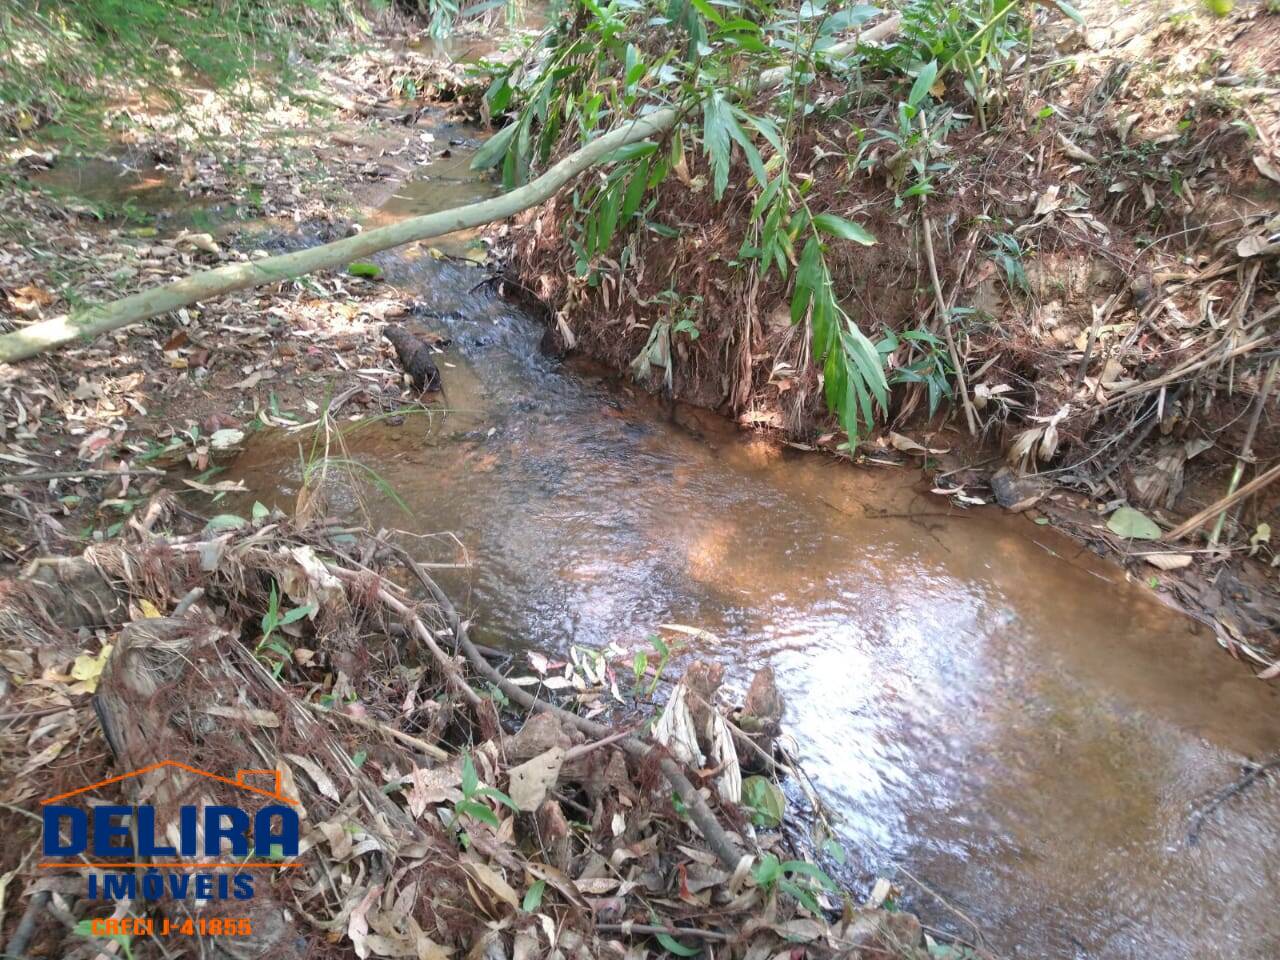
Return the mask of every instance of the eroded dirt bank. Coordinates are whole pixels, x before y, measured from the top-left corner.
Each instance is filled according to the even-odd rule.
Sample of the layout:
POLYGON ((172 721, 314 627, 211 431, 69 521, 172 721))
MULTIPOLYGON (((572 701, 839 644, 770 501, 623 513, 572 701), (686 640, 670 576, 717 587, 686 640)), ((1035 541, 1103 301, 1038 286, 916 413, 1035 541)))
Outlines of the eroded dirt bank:
MULTIPOLYGON (((857 96, 830 82, 816 99, 825 106, 790 160, 794 175, 812 185, 809 203, 861 223, 877 238, 876 246, 832 242, 828 254, 847 312, 882 350, 893 386, 887 417, 859 458, 925 463, 940 499, 1034 508, 1112 556, 1127 558, 1133 574, 1213 623, 1222 644, 1264 666, 1280 628, 1280 598, 1269 540, 1280 502, 1280 483, 1228 508, 1219 534, 1214 516, 1164 546, 1129 540, 1130 528, 1106 520, 1121 505, 1138 510, 1166 531, 1224 497, 1240 464, 1249 478, 1263 473, 1280 456, 1279 392, 1267 378, 1279 354, 1276 240, 1280 211, 1280 119, 1275 106, 1280 19, 1264 4, 1240 4, 1225 18, 1151 2, 1125 7, 1085 6, 1086 29, 1049 21, 1040 43, 982 129, 960 106, 928 150, 936 171, 926 205, 903 196, 909 150, 893 138, 896 88, 863 87, 857 96), (967 399, 962 402, 936 307, 941 294, 966 376, 967 399), (935 294, 923 237, 928 217, 941 289, 935 294)), ((826 405, 805 326, 791 324, 789 283, 775 270, 763 281, 741 267, 743 251, 758 240, 749 170, 737 169, 722 204, 713 203, 707 159, 689 148, 661 187, 651 219, 587 265, 581 255, 582 212, 577 194, 530 213, 514 231, 514 270, 551 309, 550 350, 574 349, 621 371, 646 374, 652 387, 792 442, 835 451, 844 439, 826 405)), ((956 73, 949 92, 967 104, 956 73)))

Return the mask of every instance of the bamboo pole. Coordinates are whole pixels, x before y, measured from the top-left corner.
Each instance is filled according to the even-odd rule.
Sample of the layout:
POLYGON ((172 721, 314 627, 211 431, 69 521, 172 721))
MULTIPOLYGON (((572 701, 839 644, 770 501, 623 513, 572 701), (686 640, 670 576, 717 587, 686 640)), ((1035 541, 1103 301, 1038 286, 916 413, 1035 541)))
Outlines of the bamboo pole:
POLYGON ((667 107, 599 137, 558 162, 533 181, 502 196, 406 220, 306 250, 215 268, 87 310, 48 320, 0 336, 0 363, 12 363, 81 339, 85 340, 181 307, 243 289, 269 284, 340 266, 390 248, 497 221, 543 203, 587 169, 603 161, 621 147, 663 134, 675 124, 677 113, 667 107))
MULTIPOLYGON (((506 219, 551 199, 558 191, 588 169, 607 160, 618 148, 667 133, 679 118, 674 108, 662 108, 597 138, 553 165, 535 180, 502 196, 413 218, 310 249, 212 269, 105 304, 34 324, 0 336, 0 363, 13 363, 82 339, 86 341, 110 331, 201 301, 212 299, 234 291, 279 282, 348 263, 394 247, 506 219)), ((881 42, 897 32, 901 18, 895 15, 860 34, 859 38, 833 46, 823 54, 830 59, 853 52, 859 42, 881 42)), ((758 89, 767 90, 783 84, 789 68, 781 67, 762 72, 758 89)))
POLYGON ((1172 542, 1180 539, 1196 529, 1221 512, 1228 510, 1238 502, 1259 491, 1280 477, 1280 462, 1258 475, 1251 481, 1190 518, 1182 524, 1165 534, 1162 539, 1167 542, 1172 542))

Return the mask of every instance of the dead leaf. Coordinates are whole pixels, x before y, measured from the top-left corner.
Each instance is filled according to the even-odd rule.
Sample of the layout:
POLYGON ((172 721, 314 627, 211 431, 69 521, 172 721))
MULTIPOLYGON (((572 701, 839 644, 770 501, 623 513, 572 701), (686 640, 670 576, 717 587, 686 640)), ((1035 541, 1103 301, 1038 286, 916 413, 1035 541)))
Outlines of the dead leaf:
POLYGON ((448 802, 455 803, 462 799, 460 763, 455 765, 430 768, 417 768, 409 773, 408 779, 411 786, 406 796, 407 805, 412 816, 421 817, 430 805, 448 802))
POLYGON ((10 304, 18 313, 29 316, 39 313, 42 308, 54 302, 56 298, 52 293, 34 284, 28 284, 10 291, 6 295, 10 304))
POLYGON ((519 909, 520 901, 515 891, 497 871, 483 863, 472 861, 463 864, 463 868, 472 879, 485 887, 513 909, 519 909))
POLYGON ((553 747, 510 770, 509 796, 521 811, 531 812, 537 809, 546 798, 548 790, 555 785, 565 756, 565 751, 559 747, 553 747))
POLYGON ((1144 558, 1149 564, 1163 571, 1171 571, 1188 567, 1193 561, 1193 557, 1187 554, 1167 553, 1156 553, 1154 554, 1147 554, 1144 558))
POLYGON ((1238 243, 1236 249, 1237 255, 1242 258, 1257 256, 1267 251, 1271 245, 1266 235, 1260 234, 1245 236, 1238 243))
POLYGON ((382 889, 381 883, 371 886, 359 903, 352 911, 349 918, 347 932, 357 955, 363 960, 369 956, 371 951, 367 941, 369 933, 369 924, 367 918, 367 914, 382 889))
POLYGON ((104 644, 97 656, 86 653, 78 655, 75 659, 70 672, 70 677, 80 682, 72 687, 73 692, 92 693, 96 692, 101 675, 112 650, 112 644, 104 644))
POLYGON ((1256 155, 1252 158, 1255 166, 1262 175, 1276 182, 1280 182, 1280 169, 1266 157, 1261 155, 1256 155))

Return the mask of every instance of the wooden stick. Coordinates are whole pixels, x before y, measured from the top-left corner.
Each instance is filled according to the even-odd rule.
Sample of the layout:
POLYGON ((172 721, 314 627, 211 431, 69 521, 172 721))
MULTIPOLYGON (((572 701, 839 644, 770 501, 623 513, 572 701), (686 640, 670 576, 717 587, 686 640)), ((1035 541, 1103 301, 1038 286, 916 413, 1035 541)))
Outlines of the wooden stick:
POLYGON ((1166 542, 1176 541, 1190 533, 1221 512, 1264 488, 1280 476, 1280 462, 1265 472, 1257 476, 1247 484, 1191 517, 1182 524, 1165 534, 1163 538, 1166 542))
MULTIPOLYGON (((1273 361, 1265 377, 1250 418, 1240 453, 1227 490, 1227 495, 1234 493, 1243 477, 1246 465, 1253 462, 1253 444, 1260 418, 1268 400, 1280 363, 1280 359, 1273 361)), ((1218 516, 1209 541, 1211 545, 1217 545, 1226 520, 1227 511, 1223 510, 1218 516)))

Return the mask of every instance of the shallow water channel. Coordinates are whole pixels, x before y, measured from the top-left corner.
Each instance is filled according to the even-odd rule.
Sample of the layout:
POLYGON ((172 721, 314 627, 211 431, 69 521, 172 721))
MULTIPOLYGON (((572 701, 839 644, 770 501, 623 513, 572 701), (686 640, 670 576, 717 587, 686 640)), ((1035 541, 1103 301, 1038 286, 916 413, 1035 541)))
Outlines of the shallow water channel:
MULTIPOLYGON (((1197 845, 1187 842, 1193 814, 1215 791, 1238 778, 1241 763, 1280 751, 1276 693, 1228 657, 1207 633, 1053 530, 992 509, 952 510, 908 470, 847 468, 822 457, 773 448, 706 414, 660 404, 585 370, 558 367, 538 354, 540 327, 475 283, 484 275, 466 265, 423 256, 383 258, 390 280, 415 290, 427 309, 443 315, 423 324, 454 339, 442 365, 449 412, 366 426, 347 435, 348 454, 378 472, 410 508, 367 488, 361 500, 340 491, 333 508, 417 533, 454 532, 474 564, 447 580, 487 642, 565 652, 571 644, 641 650, 658 624, 675 620, 715 634, 684 653, 721 660, 739 693, 757 666, 772 662, 789 705, 785 726, 826 800, 838 811, 854 882, 912 874, 980 927, 1003 957, 1280 957, 1280 922, 1273 905, 1280 881, 1280 787, 1259 782, 1208 820, 1197 845)), ((260 500, 291 509, 300 481, 296 438, 259 437, 234 466, 260 500)), ((916 892, 910 904, 931 923, 968 937, 966 923, 930 896, 916 892)))

